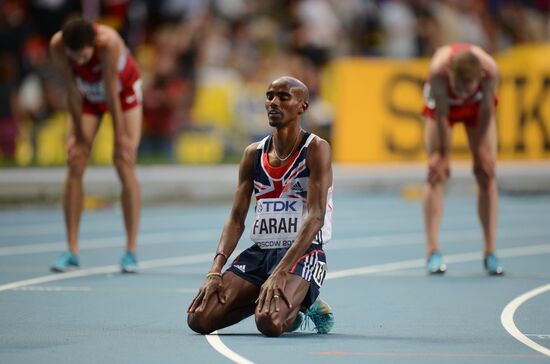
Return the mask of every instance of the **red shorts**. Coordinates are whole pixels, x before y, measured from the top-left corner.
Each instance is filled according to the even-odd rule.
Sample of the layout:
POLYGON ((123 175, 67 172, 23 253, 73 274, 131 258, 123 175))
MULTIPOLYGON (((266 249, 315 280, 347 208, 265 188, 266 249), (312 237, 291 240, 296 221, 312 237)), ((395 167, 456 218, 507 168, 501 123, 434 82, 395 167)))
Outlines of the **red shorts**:
MULTIPOLYGON (((119 93, 119 98, 121 105, 122 111, 127 111, 141 104, 142 97, 141 82, 139 68, 135 60, 129 55, 127 61, 125 68, 119 73, 119 81, 122 87, 119 93)), ((90 114, 96 116, 101 116, 108 111, 108 106, 107 102, 103 102, 93 103, 83 95, 82 110, 83 114, 90 114)))
MULTIPOLYGON (((473 127, 477 127, 479 123, 479 114, 480 102, 474 103, 454 106, 450 106, 449 109, 448 119, 451 127, 458 122, 463 122, 466 126, 473 127)), ((424 105, 424 108, 422 112, 422 116, 428 117, 435 120, 435 109, 424 105)), ((498 104, 498 100, 495 96, 494 101, 495 106, 499 105, 498 104)))

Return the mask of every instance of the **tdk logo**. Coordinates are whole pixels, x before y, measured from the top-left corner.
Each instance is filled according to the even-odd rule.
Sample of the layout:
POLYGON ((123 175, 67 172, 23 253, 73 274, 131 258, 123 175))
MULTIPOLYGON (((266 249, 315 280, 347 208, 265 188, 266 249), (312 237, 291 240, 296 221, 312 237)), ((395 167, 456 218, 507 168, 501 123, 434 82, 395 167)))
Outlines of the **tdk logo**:
POLYGON ((297 202, 298 201, 262 201, 261 207, 258 209, 262 212, 281 212, 283 211, 290 212, 288 211, 297 212, 295 206, 297 202))

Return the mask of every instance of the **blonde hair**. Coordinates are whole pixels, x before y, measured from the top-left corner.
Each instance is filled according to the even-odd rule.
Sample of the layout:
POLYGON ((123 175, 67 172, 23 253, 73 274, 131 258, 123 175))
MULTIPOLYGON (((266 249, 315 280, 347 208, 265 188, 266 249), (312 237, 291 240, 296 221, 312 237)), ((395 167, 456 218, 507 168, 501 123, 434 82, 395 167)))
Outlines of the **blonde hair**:
POLYGON ((463 81, 469 82, 478 79, 482 76, 482 67, 481 62, 477 56, 470 51, 462 51, 455 54, 452 58, 450 64, 450 70, 454 77, 463 81))

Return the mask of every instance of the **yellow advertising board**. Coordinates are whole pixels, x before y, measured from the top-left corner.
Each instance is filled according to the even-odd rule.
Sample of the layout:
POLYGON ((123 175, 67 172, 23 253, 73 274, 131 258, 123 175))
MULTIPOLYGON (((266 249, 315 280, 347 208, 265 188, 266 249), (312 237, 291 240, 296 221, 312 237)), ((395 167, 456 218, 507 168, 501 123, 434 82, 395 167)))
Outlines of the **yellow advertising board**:
MULTIPOLYGON (((399 61, 380 58, 355 58, 338 60, 331 68, 331 94, 335 105, 336 115, 333 131, 334 160, 347 163, 384 162, 419 160, 425 158, 423 147, 422 89, 427 73, 429 59, 399 61)), ((543 44, 518 47, 496 56, 501 75, 498 90, 497 124, 499 141, 499 159, 550 159, 550 44, 543 44)), ((458 124, 453 132, 453 157, 461 159, 470 158, 466 138, 462 125, 458 124)))

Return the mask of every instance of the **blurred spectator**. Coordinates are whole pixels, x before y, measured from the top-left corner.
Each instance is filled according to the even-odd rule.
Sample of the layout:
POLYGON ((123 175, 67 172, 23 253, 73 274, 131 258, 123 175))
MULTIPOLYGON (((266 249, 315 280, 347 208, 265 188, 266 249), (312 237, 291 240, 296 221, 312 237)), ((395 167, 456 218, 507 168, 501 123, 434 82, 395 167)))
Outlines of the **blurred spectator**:
MULTIPOLYGON (((17 65, 21 65, 21 59, 22 47, 25 40, 30 34, 30 27, 28 21, 28 10, 25 6, 25 3, 14 0, 5 0, 0 3, 0 52, 7 54, 11 57, 14 57, 13 61, 15 61, 17 65)), ((18 81, 22 76, 23 70, 16 66, 14 70, 15 74, 9 77, 15 77, 18 81)), ((12 62, 11 60, 6 62, 12 62)))
POLYGON ((407 1, 401 0, 387 0, 382 3, 380 10, 380 15, 382 27, 384 35, 383 44, 384 44, 383 51, 386 56, 397 58, 409 58, 416 55, 416 18, 412 8, 409 6, 407 1))
POLYGON ((436 19, 431 0, 415 0, 412 5, 415 13, 416 21, 416 27, 415 31, 417 43, 415 56, 423 56, 432 55, 438 47, 442 45, 439 22, 436 19))
POLYGON ((70 0, 26 0, 21 3, 28 3, 28 13, 31 17, 30 22, 37 34, 39 34, 46 39, 50 39, 56 31, 60 29, 62 25, 69 15, 79 15, 83 10, 82 5, 99 4, 99 0, 78 1, 70 0))
POLYGON ((16 76, 17 74, 17 64, 14 56, 6 53, 0 54, 0 160, 14 162, 16 151, 16 142, 19 126, 18 127, 19 112, 17 104, 17 99, 18 85, 16 76))
POLYGON ((468 43, 477 45, 485 49, 489 48, 489 41, 484 29, 482 20, 476 10, 475 4, 478 0, 443 0, 436 3, 434 9, 435 13, 435 17, 440 26, 442 44, 459 43, 468 43))
POLYGON ((525 6, 522 2, 511 0, 501 2, 496 14, 500 23, 501 35, 499 44, 500 48, 507 48, 514 44, 537 41, 541 41, 548 38, 548 5, 544 6, 544 1, 532 2, 540 5, 539 11, 534 7, 525 6), (545 8, 546 14, 542 12, 545 8))

